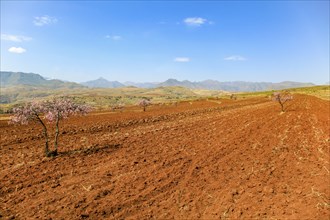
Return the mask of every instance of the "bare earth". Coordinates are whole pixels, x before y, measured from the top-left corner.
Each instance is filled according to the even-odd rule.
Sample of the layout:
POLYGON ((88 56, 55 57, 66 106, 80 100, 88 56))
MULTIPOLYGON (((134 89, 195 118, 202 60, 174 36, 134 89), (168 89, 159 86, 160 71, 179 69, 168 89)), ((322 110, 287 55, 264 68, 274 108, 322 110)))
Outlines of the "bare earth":
POLYGON ((133 108, 120 113, 104 112, 93 113, 85 117, 77 117, 61 122, 60 155, 55 158, 43 158, 43 139, 40 125, 30 124, 26 126, 8 125, 7 121, 0 121, 1 144, 0 149, 0 218, 25 219, 37 218, 46 219, 124 219, 198 219, 240 218, 299 219, 330 219, 330 166, 329 162, 330 128, 330 102, 310 96, 295 95, 286 113, 280 115, 280 105, 265 98, 259 98, 233 101, 229 100, 213 100, 181 103, 177 106, 151 106, 146 112, 133 108))

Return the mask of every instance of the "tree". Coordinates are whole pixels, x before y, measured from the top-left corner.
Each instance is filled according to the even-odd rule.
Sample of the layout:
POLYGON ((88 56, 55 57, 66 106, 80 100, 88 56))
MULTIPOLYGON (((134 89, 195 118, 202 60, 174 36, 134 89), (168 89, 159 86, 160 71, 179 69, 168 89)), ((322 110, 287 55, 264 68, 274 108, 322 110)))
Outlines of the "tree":
POLYGON ((235 94, 231 94, 230 97, 230 99, 234 100, 238 99, 237 98, 235 94))
POLYGON ((277 101, 280 104, 281 108, 281 112, 285 112, 284 104, 288 101, 292 100, 293 98, 292 94, 286 91, 284 92, 274 92, 272 98, 273 101, 277 101))
POLYGON ((125 105, 126 104, 119 102, 115 102, 110 105, 112 111, 115 112, 117 109, 120 110, 121 113, 124 109, 125 105))
POLYGON ((138 104, 139 106, 143 107, 143 111, 145 112, 146 111, 146 107, 150 105, 151 103, 151 101, 147 99, 143 98, 145 99, 140 100, 138 104))
POLYGON ((52 156, 56 156, 58 148, 59 124, 60 120, 67 118, 72 115, 81 114, 86 114, 90 111, 90 107, 86 105, 82 105, 74 103, 71 99, 62 97, 60 98, 55 98, 51 100, 45 101, 36 102, 28 103, 24 106, 21 106, 13 109, 14 114, 11 118, 11 122, 15 123, 24 124, 28 124, 29 121, 37 121, 42 125, 43 129, 43 133, 45 140, 45 154, 47 157, 52 156), (55 130, 54 149, 56 150, 50 151, 49 148, 49 138, 48 129, 46 125, 46 121, 50 123, 55 123, 55 130))

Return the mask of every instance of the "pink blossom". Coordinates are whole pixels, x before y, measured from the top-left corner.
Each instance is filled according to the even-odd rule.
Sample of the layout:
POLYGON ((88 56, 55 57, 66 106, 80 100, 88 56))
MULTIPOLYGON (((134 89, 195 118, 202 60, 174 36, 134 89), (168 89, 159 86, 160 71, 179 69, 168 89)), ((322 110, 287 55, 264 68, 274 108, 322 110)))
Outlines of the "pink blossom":
POLYGON ((92 109, 88 106, 75 103, 70 99, 61 97, 62 98, 55 98, 51 100, 45 101, 36 102, 28 103, 23 106, 18 107, 13 109, 14 114, 11 118, 11 123, 27 124, 30 121, 36 121, 40 123, 43 128, 43 132, 45 139, 45 150, 46 156, 54 155, 58 154, 57 153, 59 129, 59 121, 68 117, 71 115, 81 114, 85 115, 92 109), (48 139, 49 139, 47 126, 45 125, 44 120, 50 123, 55 122, 56 127, 54 144, 55 150, 53 151, 49 151, 48 139))
POLYGON ((286 91, 284 92, 274 92, 272 98, 273 101, 277 101, 281 106, 281 111, 283 112, 285 111, 284 104, 288 101, 292 100, 293 98, 292 94, 286 91))

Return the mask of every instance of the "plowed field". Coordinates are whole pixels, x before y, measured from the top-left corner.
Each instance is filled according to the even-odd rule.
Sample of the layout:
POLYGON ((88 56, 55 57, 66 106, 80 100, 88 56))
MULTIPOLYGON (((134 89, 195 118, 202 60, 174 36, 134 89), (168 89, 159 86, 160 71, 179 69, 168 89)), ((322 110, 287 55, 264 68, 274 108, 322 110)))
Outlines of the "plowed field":
POLYGON ((285 113, 281 114, 279 104, 263 98, 236 100, 212 100, 181 103, 177 106, 152 106, 145 112, 135 108, 127 109, 123 112, 95 112, 83 117, 76 117, 62 122, 59 147, 60 155, 54 158, 44 158, 43 153, 43 138, 39 124, 31 124, 24 126, 8 125, 7 121, 0 121, 1 142, 0 149, 0 214, 3 218, 22 219, 124 219, 216 219, 257 218, 280 219, 330 219, 330 166, 329 162, 330 126, 330 102, 310 96, 295 95, 285 113))

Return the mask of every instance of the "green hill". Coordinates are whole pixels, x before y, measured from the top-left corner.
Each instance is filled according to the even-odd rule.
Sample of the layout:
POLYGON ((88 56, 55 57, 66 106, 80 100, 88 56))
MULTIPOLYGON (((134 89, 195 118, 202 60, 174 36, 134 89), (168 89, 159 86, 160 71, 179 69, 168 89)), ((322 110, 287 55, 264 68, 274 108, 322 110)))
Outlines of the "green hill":
POLYGON ((79 88, 83 88, 85 87, 77 83, 70 82, 66 82, 59 80, 53 79, 55 80, 48 80, 42 77, 41 75, 33 73, 13 72, 9 72, 1 71, 0 74, 1 84, 1 88, 5 88, 15 86, 24 85, 42 87, 50 89, 69 88, 67 89, 79 88))

